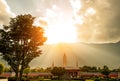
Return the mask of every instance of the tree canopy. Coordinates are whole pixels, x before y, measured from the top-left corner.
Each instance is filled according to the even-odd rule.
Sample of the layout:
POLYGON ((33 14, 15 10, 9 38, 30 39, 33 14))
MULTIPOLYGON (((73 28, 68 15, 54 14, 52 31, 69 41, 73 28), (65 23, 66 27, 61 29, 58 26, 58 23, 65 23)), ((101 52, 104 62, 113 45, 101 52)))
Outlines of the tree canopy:
POLYGON ((84 72, 97 72, 97 67, 95 66, 82 66, 84 67, 80 67, 80 70, 84 72))
POLYGON ((37 57, 42 53, 40 48, 41 44, 42 46, 46 40, 46 37, 44 37, 44 31, 42 27, 33 26, 33 24, 35 17, 31 17, 33 16, 29 14, 24 14, 26 15, 19 15, 14 18, 11 18, 8 26, 4 25, 2 30, 1 28, 0 31, 0 51, 2 56, 4 60, 8 62, 8 66, 9 64, 13 70, 16 74, 16 77, 20 76, 21 78, 24 69, 27 68, 28 64, 36 57, 37 57), (18 73, 19 72, 21 73, 18 73), (18 75, 19 74, 21 75, 18 75))
POLYGON ((30 72, 30 67, 26 67, 28 68, 25 68, 23 72, 24 72, 25 75, 26 73, 26 78, 30 72))
POLYGON ((63 74, 64 76, 65 70, 65 68, 61 67, 53 67, 53 70, 52 68, 51 72, 54 76, 58 76, 59 79, 63 74))
POLYGON ((107 77, 108 77, 108 76, 110 73, 111 72, 109 68, 107 67, 109 66, 104 65, 102 69, 101 68, 101 73, 107 77))

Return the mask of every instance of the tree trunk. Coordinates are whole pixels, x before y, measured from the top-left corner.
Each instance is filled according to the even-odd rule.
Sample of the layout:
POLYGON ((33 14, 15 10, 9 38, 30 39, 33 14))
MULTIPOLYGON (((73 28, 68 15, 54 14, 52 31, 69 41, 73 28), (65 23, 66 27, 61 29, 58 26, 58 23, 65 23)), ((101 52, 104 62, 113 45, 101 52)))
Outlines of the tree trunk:
POLYGON ((23 69, 21 67, 20 73, 20 77, 19 75, 21 81, 22 79, 23 69))
POLYGON ((15 76, 16 81, 20 81, 19 76, 19 72, 18 71, 14 72, 16 73, 15 76))
POLYGON ((19 66, 17 66, 15 71, 15 69, 14 68, 15 75, 15 79, 16 81, 20 81, 19 76, 20 72, 19 74, 19 66))

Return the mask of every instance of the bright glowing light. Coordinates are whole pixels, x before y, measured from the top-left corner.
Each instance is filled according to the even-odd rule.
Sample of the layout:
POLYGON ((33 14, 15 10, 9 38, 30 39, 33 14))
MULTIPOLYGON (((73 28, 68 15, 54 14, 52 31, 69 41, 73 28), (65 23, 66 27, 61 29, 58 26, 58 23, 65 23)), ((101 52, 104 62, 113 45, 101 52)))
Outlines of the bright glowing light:
POLYGON ((47 39, 46 43, 49 44, 64 43, 72 43, 76 42, 77 36, 76 28, 73 26, 74 23, 72 18, 70 16, 66 16, 66 14, 59 9, 56 5, 53 5, 51 9, 47 9, 46 12, 46 18, 48 19, 47 23, 48 21, 48 25, 45 29, 45 34, 47 38, 47 39))
POLYGON ((81 4, 80 0, 70 0, 71 5, 75 10, 76 11, 80 9, 81 8, 81 4))
POLYGON ((70 26, 67 24, 63 24, 66 22, 61 23, 61 24, 56 22, 56 24, 52 25, 51 26, 47 28, 45 32, 47 32, 45 34, 47 37, 47 42, 45 43, 50 44, 63 43, 72 43, 76 42, 76 40, 77 36, 75 27, 70 26))
POLYGON ((90 15, 88 14, 93 15, 97 12, 93 9, 94 8, 89 7, 91 8, 88 8, 85 15, 90 15))
POLYGON ((46 15, 49 17, 54 17, 58 15, 53 11, 54 10, 49 9, 47 9, 47 11, 46 15))

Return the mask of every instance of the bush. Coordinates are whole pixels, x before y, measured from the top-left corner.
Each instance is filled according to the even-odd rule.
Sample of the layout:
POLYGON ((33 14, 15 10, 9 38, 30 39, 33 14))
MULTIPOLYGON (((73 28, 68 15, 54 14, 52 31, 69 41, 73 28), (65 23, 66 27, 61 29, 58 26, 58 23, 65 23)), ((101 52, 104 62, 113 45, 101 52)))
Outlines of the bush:
MULTIPOLYGON (((16 81, 16 77, 10 77, 9 76, 8 81, 16 81)), ((22 80, 20 81, 29 81, 31 80, 24 78, 26 77, 22 77, 22 80)))
POLYGON ((97 78, 93 81, 101 81, 100 78, 97 78))
POLYGON ((0 76, 0 79, 6 79, 6 77, 2 76, 0 76))
POLYGON ((118 81, 116 79, 112 78, 107 81, 118 81))
POLYGON ((4 64, 2 63, 0 63, 0 76, 4 71, 4 64))
POLYGON ((8 81, 16 81, 16 78, 14 77, 10 77, 9 76, 8 81))

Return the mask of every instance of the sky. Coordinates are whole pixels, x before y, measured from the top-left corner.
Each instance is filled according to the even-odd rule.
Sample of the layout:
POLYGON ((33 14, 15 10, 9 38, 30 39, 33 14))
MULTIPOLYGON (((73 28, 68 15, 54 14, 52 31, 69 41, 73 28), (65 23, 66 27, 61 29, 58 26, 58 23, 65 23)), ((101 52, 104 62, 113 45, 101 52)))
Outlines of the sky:
POLYGON ((0 26, 2 29, 2 25, 8 25, 9 19, 11 17, 15 17, 16 15, 23 14, 31 14, 36 17, 35 25, 38 25, 43 26, 47 33, 48 39, 49 43, 56 43, 60 42, 61 41, 68 42, 69 39, 69 43, 50 44, 46 44, 40 48, 43 50, 43 54, 39 57, 33 60, 30 64, 33 67, 46 67, 51 66, 52 62, 54 62, 56 66, 62 66, 62 58, 64 53, 66 53, 68 62, 68 66, 75 66, 77 60, 79 64, 79 66, 88 65, 93 65, 98 66, 107 65, 112 68, 116 68, 120 67, 119 61, 120 62, 119 56, 120 58, 120 50, 119 52, 120 46, 120 16, 120 9, 119 11, 120 4, 120 0, 102 0, 104 1, 98 0, 0 0, 0 26), (60 30, 63 32, 62 35, 56 32, 60 30), (61 38, 58 42, 58 37, 61 38), (63 30, 60 29, 65 29, 65 33, 63 30), (66 40, 62 39, 63 36, 66 40), (53 35, 57 34, 57 36, 57 37, 55 36, 53 35), (50 39, 54 39, 54 42, 53 40, 49 40, 50 39), (68 41, 67 39, 69 36, 68 41))

